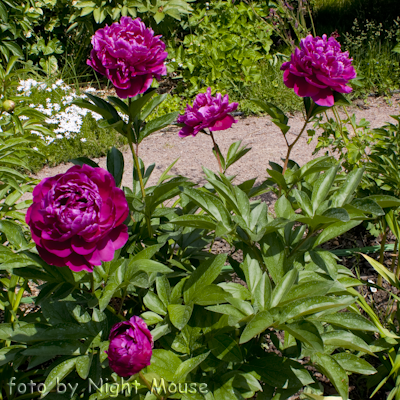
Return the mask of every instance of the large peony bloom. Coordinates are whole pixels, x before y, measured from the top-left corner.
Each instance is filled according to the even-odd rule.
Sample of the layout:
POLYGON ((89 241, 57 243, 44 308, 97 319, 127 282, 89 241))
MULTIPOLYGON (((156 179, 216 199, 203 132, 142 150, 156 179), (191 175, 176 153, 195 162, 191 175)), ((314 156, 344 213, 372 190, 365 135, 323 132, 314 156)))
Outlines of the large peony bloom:
POLYGON ((153 338, 146 324, 140 317, 134 316, 128 321, 120 322, 112 327, 109 338, 110 342, 109 348, 107 352, 110 368, 121 377, 128 377, 136 374, 149 365, 152 354, 153 342, 153 338))
POLYGON ((222 96, 219 92, 215 97, 211 96, 211 88, 209 87, 206 93, 201 93, 196 96, 192 107, 188 105, 187 106, 184 114, 178 117, 177 122, 185 124, 185 125, 179 132, 179 137, 185 137, 191 135, 196 136, 198 132, 206 128, 212 131, 226 130, 232 126, 232 124, 237 122, 229 113, 234 111, 237 109, 238 103, 233 103, 229 104, 229 95, 222 96))
POLYGON ((353 89, 347 85, 350 80, 356 77, 355 68, 351 65, 352 59, 349 58, 349 52, 341 52, 341 46, 334 37, 328 38, 324 34, 322 38, 309 35, 306 38, 301 40, 300 45, 291 56, 291 61, 283 63, 281 70, 284 70, 284 82, 287 87, 293 88, 296 94, 301 97, 311 97, 315 103, 321 106, 334 106, 334 91, 342 93, 350 93, 353 89))
POLYGON ((43 260, 49 264, 57 266, 67 266, 74 271, 84 270, 93 271, 93 266, 100 265, 102 261, 109 261, 113 259, 115 250, 121 248, 128 240, 127 226, 123 224, 128 215, 129 209, 123 191, 115 186, 114 178, 105 170, 84 165, 71 167, 67 172, 42 180, 35 188, 33 192, 33 202, 26 215, 26 221, 30 228, 39 253, 43 260))
POLYGON ((165 45, 160 39, 161 36, 154 36, 154 31, 146 27, 140 18, 133 19, 129 17, 122 17, 119 23, 114 23, 110 26, 106 26, 96 31, 92 39, 93 48, 91 52, 91 59, 87 61, 87 64, 93 67, 99 73, 106 76, 115 86, 117 95, 122 98, 133 97, 146 91, 150 86, 154 78, 159 79, 161 75, 165 75, 167 71, 164 62, 167 56, 165 49, 165 45))

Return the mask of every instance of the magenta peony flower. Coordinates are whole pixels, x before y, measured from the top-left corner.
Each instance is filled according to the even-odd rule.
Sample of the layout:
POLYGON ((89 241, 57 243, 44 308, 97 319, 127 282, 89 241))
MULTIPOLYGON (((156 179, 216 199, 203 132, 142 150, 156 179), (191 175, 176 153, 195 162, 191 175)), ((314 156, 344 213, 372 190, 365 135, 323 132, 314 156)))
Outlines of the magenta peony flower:
POLYGON ((179 132, 179 137, 185 137, 191 135, 196 136, 198 132, 206 128, 212 131, 226 130, 232 126, 232 124, 237 122, 229 113, 234 111, 237 109, 238 103, 233 103, 229 104, 229 96, 227 95, 223 96, 218 92, 215 98, 211 96, 211 88, 209 87, 206 93, 199 93, 194 100, 193 107, 187 105, 186 109, 184 114, 178 117, 177 122, 185 124, 185 125, 179 132))
POLYGON ((146 27, 140 18, 133 19, 129 17, 122 17, 119 23, 114 23, 110 26, 106 25, 104 28, 97 30, 92 38, 92 42, 93 48, 91 52, 91 59, 87 61, 87 64, 93 67, 99 73, 106 76, 115 86, 117 95, 122 98, 133 97, 146 91, 150 86, 154 78, 159 79, 161 75, 165 75, 167 71, 164 62, 167 56, 167 52, 165 52, 165 45, 160 39, 161 36, 154 36, 154 31, 146 27))
POLYGON ((109 338, 110 344, 107 352, 110 368, 121 377, 128 377, 136 374, 149 365, 152 354, 153 342, 153 338, 146 324, 140 317, 134 316, 128 321, 120 322, 112 327, 109 338))
POLYGON ((357 76, 354 68, 351 64, 352 60, 348 57, 350 53, 341 51, 341 46, 333 36, 328 39, 326 35, 314 38, 311 34, 301 40, 300 45, 291 56, 291 61, 282 64, 281 70, 284 70, 284 82, 287 87, 293 88, 296 94, 301 97, 311 97, 314 102, 321 106, 334 106, 334 91, 342 93, 350 93, 353 89, 346 84, 357 76))
POLYGON ((121 248, 128 240, 127 226, 123 224, 128 215, 129 209, 123 191, 115 186, 114 178, 105 170, 84 165, 71 167, 67 172, 42 180, 35 188, 33 192, 33 203, 28 210, 26 216, 26 222, 31 227, 32 236, 41 257, 49 264, 61 267, 67 265, 73 272, 82 270, 93 271, 93 266, 100 265, 102 261, 109 261, 113 259, 115 250, 121 248))

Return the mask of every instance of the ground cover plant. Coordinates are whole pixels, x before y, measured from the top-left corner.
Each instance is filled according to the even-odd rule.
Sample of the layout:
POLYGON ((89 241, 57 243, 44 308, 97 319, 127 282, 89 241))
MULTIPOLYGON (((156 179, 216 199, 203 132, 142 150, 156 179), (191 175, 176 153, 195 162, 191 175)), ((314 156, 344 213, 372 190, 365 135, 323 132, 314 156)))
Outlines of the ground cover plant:
MULTIPOLYGON (((218 131, 231 128, 238 104, 210 87, 196 96, 192 106, 188 105, 180 117, 176 111, 155 115, 167 97, 150 86, 166 72, 166 45, 138 18, 122 17, 119 23, 96 31, 89 64, 113 83, 117 96, 98 97, 89 91, 73 100, 73 106, 92 111, 98 125, 128 144, 134 161, 131 186, 121 188, 125 159, 115 146, 107 152, 107 171, 81 153, 67 172, 44 179, 34 187, 25 173, 29 166, 23 163, 27 153, 40 152, 29 145, 26 133, 34 130, 57 141, 57 132, 50 131, 45 116, 57 119, 64 100, 63 82, 56 83, 59 99, 47 101, 40 107, 28 107, 20 96, 9 95, 15 58, 0 73, 3 83, 1 155, 3 162, 21 169, 1 167, 2 195, 0 228, 2 244, 0 305, 4 320, 0 325, 0 386, 2 399, 43 398, 105 399, 112 398, 159 399, 286 399, 300 392, 304 398, 324 399, 324 388, 318 378, 321 373, 329 379, 340 399, 349 399, 349 381, 354 374, 378 376, 367 395, 389 384, 392 399, 398 395, 396 353, 398 346, 397 325, 383 323, 355 289, 363 283, 322 245, 365 222, 382 221, 398 236, 396 210, 400 203, 390 169, 365 171, 364 158, 379 157, 396 170, 396 146, 391 146, 391 154, 384 153, 386 139, 395 144, 397 126, 386 126, 375 133, 381 137, 370 155, 361 140, 351 143, 366 126, 350 119, 342 121, 337 109, 348 104, 349 84, 356 74, 348 53, 342 51, 335 37, 306 35, 282 67, 284 85, 303 101, 304 125, 292 142, 288 137, 289 119, 280 108, 260 98, 253 103, 269 115, 286 140, 287 153, 282 165, 270 162, 269 178, 257 186, 255 178, 237 185, 228 168, 252 150, 235 141, 224 155, 218 145, 218 131), (148 184, 155 165, 145 165, 138 155, 143 140, 177 120, 181 136, 209 135, 220 171, 204 168, 207 184, 196 185, 184 176, 172 176, 170 165, 152 187, 148 184), (330 139, 342 152, 341 157, 322 156, 300 167, 291 157, 292 149, 306 132, 311 135, 313 122, 324 129, 320 148, 330 139), (272 214, 259 196, 270 190, 277 198, 272 214), (214 254, 213 243, 221 239, 229 246, 226 253, 214 254), (17 202, 24 192, 33 190, 32 200, 17 202), (333 112, 335 120, 322 121, 318 116, 333 112), (23 293, 35 289, 37 294, 24 300, 23 293), (23 301, 32 301, 30 312, 24 312, 23 301), (378 188, 378 192, 369 189, 368 179, 378 188), (354 137, 349 133, 348 124, 354 129, 354 137), (59 107, 49 106, 59 100, 59 107)), ((375 264, 385 278, 398 286, 397 278, 375 264)), ((29 140, 41 140, 38 134, 28 136, 29 140)))

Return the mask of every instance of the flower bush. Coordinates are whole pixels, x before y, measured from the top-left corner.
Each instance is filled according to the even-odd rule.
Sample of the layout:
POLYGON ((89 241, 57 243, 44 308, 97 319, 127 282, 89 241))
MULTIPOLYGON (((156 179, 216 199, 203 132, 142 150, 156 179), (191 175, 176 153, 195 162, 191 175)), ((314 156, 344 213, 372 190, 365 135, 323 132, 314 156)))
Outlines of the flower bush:
MULTIPOLYGON (((109 73, 111 81, 120 72, 124 84, 133 83, 119 94, 127 101, 111 96, 105 100, 90 93, 74 103, 92 110, 102 116, 100 125, 114 129, 128 140, 134 162, 131 187, 119 189, 124 171, 124 157, 115 147, 107 153, 107 172, 89 159, 79 158, 66 173, 45 179, 34 189, 32 205, 25 216, 37 249, 26 238, 18 225, 0 221, 3 243, 1 268, 6 276, 0 280, 0 303, 6 312, 0 331, 0 385, 3 399, 14 398, 26 377, 34 377, 36 392, 44 398, 57 398, 60 383, 74 389, 74 397, 89 400, 128 395, 136 400, 177 398, 184 400, 274 398, 286 399, 300 392, 313 399, 324 395, 318 386, 316 369, 327 376, 342 399, 348 400, 349 374, 373 375, 378 371, 362 357, 386 347, 376 332, 390 338, 394 336, 372 316, 372 321, 362 316, 356 305, 357 292, 352 288, 362 283, 322 245, 368 220, 385 217, 383 207, 400 206, 400 201, 392 196, 354 198, 365 169, 355 167, 349 174, 342 174, 338 161, 327 156, 313 160, 301 167, 289 158, 291 150, 314 117, 328 109, 317 106, 319 99, 333 96, 334 87, 312 99, 305 97, 304 126, 290 145, 287 138, 289 117, 272 104, 258 101, 285 136, 288 150, 283 166, 270 162, 269 178, 257 186, 253 178, 237 186, 226 172, 227 168, 250 150, 234 142, 223 159, 212 132, 229 128, 235 121, 229 113, 238 107, 225 96, 211 97, 211 90, 197 96, 194 104, 178 120, 184 124, 182 136, 209 131, 220 166, 220 174, 204 168, 207 184, 199 187, 183 176, 169 176, 173 163, 152 187, 148 183, 155 165, 146 167, 138 155, 138 147, 147 136, 176 120, 177 112, 147 120, 165 97, 150 90, 139 93, 155 73, 150 62, 149 69, 124 68, 126 60, 122 57, 120 68, 109 73), (38 307, 32 315, 25 315, 19 306, 30 279, 40 286, 40 293, 33 300, 38 307), (275 192, 274 217, 259 196, 268 191, 275 192), (226 253, 213 254, 215 240, 223 240, 230 249, 226 253), (228 275, 234 271, 243 283, 233 282, 228 275), (137 90, 139 95, 134 98, 129 95, 137 90), (126 392, 135 386, 136 393, 126 392)), ((104 69, 115 63, 106 52, 124 54, 124 45, 155 39, 139 20, 124 19, 123 26, 104 29, 100 34, 103 47, 96 59, 104 69), (118 42, 123 50, 112 47, 118 42), (138 28, 144 36, 138 39, 138 28)), ((154 48, 143 46, 143 60, 152 60, 154 48)), ((324 39, 307 39, 311 44, 320 43, 315 54, 321 55, 324 39)), ((335 95, 332 110, 347 99, 335 95)))
POLYGON ((84 165, 71 167, 66 173, 43 179, 33 192, 33 203, 26 214, 26 221, 32 232, 32 237, 35 242, 40 255, 47 263, 61 267, 66 265, 74 271, 86 270, 92 272, 95 265, 100 265, 102 261, 112 261, 116 249, 122 248, 128 239, 127 226, 123 224, 128 215, 128 205, 121 189, 115 187, 115 181, 111 174, 102 169, 84 165))
POLYGON ((351 63, 348 52, 342 52, 340 45, 334 37, 327 39, 326 35, 314 38, 311 34, 300 41, 300 49, 296 48, 295 52, 291 55, 291 61, 283 63, 281 68, 284 72, 284 82, 289 88, 293 88, 296 94, 301 97, 311 97, 317 105, 332 107, 334 104, 334 92, 345 93, 350 93, 353 89, 348 84, 350 80, 356 78, 356 73, 351 63))

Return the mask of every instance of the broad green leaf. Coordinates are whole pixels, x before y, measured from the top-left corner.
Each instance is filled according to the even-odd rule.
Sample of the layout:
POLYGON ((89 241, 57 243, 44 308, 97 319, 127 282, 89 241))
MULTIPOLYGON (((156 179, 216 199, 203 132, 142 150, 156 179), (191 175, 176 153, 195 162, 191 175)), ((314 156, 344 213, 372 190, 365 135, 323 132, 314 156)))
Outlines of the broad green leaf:
POLYGON ((139 143, 145 138, 151 134, 152 133, 160 130, 172 124, 177 118, 179 114, 178 112, 173 112, 161 116, 147 123, 143 130, 140 131, 139 138, 139 143))
POLYGON ((339 365, 344 369, 349 372, 356 373, 364 375, 371 375, 376 373, 377 371, 373 366, 363 359, 353 354, 347 353, 337 353, 332 356, 339 365))
POLYGON ((315 248, 320 245, 343 234, 361 223, 363 221, 357 220, 351 220, 347 222, 337 222, 330 225, 322 231, 322 232, 317 238, 313 246, 315 248))
POLYGON ((265 271, 262 276, 257 285, 253 295, 254 303, 260 311, 264 310, 268 310, 271 306, 272 287, 270 279, 267 273, 265 271))
POLYGON ((320 335, 318 330, 315 325, 308 321, 303 321, 305 320, 283 325, 280 328, 288 332, 297 339, 301 341, 306 343, 314 349, 314 350, 322 352, 324 351, 324 346, 323 341, 320 335))
POLYGON ((158 275, 156 279, 156 284, 157 294, 158 296, 165 306, 168 306, 171 292, 171 289, 169 281, 166 277, 165 275, 158 275))
POLYGON ((217 221, 221 221, 228 229, 231 225, 231 215, 225 207, 220 199, 216 196, 201 190, 189 188, 185 188, 183 193, 188 196, 197 204, 209 214, 213 216, 217 221))
POLYGON ((321 204, 323 203, 327 196, 331 188, 336 176, 337 170, 338 172, 339 165, 331 168, 320 176, 314 184, 312 194, 311 200, 312 204, 313 215, 321 204))
POLYGON ((325 345, 339 347, 352 350, 364 352, 373 355, 375 354, 371 351, 367 343, 359 337, 350 332, 346 331, 330 331, 332 332, 327 332, 322 335, 323 340, 325 345))
POLYGON ((273 318, 268 311, 261 311, 260 313, 256 314, 246 326, 241 335, 240 340, 240 344, 246 343, 254 337, 264 332, 267 328, 273 324, 273 318))
POLYGON ((302 299, 310 297, 310 295, 315 296, 322 296, 328 293, 330 289, 333 285, 333 282, 325 280, 323 281, 318 281, 310 280, 306 282, 298 284, 292 287, 292 289, 280 300, 280 305, 283 305, 287 303, 295 300, 302 299))
POLYGON ((189 214, 187 215, 183 215, 175 218, 170 221, 171 223, 182 226, 188 226, 200 229, 215 230, 217 225, 213 219, 206 215, 189 214))
POLYGON ((197 304, 203 306, 208 306, 210 305, 226 303, 226 299, 232 295, 227 292, 221 287, 217 285, 212 285, 207 286, 202 290, 198 293, 195 296, 192 300, 194 304, 197 304))
POLYGON ((263 273, 261 269, 257 260, 253 259, 247 254, 242 264, 242 268, 246 279, 246 283, 251 294, 254 299, 257 286, 262 278, 263 273))
POLYGON ((219 359, 224 361, 228 363, 231 362, 242 362, 243 359, 241 351, 236 340, 229 336, 224 334, 221 334, 214 337, 209 341, 208 345, 210 349, 212 354, 219 359))
POLYGON ((274 207, 276 215, 279 218, 291 219, 291 218, 295 217, 295 213, 289 201, 285 196, 281 196, 276 202, 274 207))
POLYGON ((261 248, 262 256, 264 263, 267 268, 269 273, 276 284, 281 281, 284 275, 284 269, 283 265, 286 258, 285 249, 285 245, 283 239, 278 233, 274 232, 265 235, 259 243, 261 248))
POLYGON ((155 108, 159 105, 168 97, 167 93, 159 95, 158 94, 145 104, 141 111, 140 118, 141 120, 145 121, 148 116, 152 113, 155 108))
POLYGON ((119 187, 121 183, 124 170, 124 159, 123 155, 119 150, 114 147, 113 147, 108 151, 107 156, 107 169, 111 174, 114 178, 116 186, 119 187))
POLYGON ((20 225, 19 225, 14 222, 6 220, 0 220, 0 231, 4 233, 7 239, 11 245, 18 249, 25 248, 29 245, 24 235, 20 225))
POLYGON ((313 216, 313 208, 310 199, 307 194, 305 192, 294 189, 292 192, 295 198, 303 212, 308 216, 313 216))
POLYGON ((348 377, 346 372, 335 359, 328 355, 316 352, 313 356, 313 362, 317 363, 322 372, 329 378, 331 382, 339 393, 343 400, 348 400, 349 382, 348 377))
POLYGON ((147 308, 156 313, 164 316, 167 314, 166 309, 166 308, 163 303, 160 299, 156 294, 149 290, 145 296, 144 295, 143 302, 144 304, 147 308))
POLYGON ((185 303, 188 304, 193 301, 194 297, 207 286, 213 283, 213 282, 219 275, 226 260, 227 256, 226 254, 220 254, 216 256, 212 256, 207 260, 202 262, 198 268, 192 273, 190 277, 186 282, 184 288, 184 294, 185 303))
POLYGON ((380 207, 385 208, 396 208, 400 206, 400 199, 397 198, 392 196, 384 195, 370 195, 372 196, 368 196, 368 199, 375 201, 380 207))
POLYGON ((61 355, 76 355, 83 354, 86 350, 86 346, 82 343, 78 341, 49 341, 32 345, 23 351, 23 354, 29 356, 53 356, 53 357, 61 355))
POLYGON ((274 309, 273 317, 281 323, 282 323, 293 318, 298 318, 304 315, 312 314, 329 309, 333 309, 344 308, 354 302, 353 297, 349 296, 327 297, 329 296, 313 296, 308 298, 296 300, 285 305, 274 309))
POLYGON ((280 302, 283 297, 286 296, 298 278, 298 273, 297 269, 294 268, 286 274, 275 288, 272 293, 271 308, 276 307, 280 302))
POLYGON ((358 210, 360 210, 364 212, 378 216, 382 216, 386 214, 385 213, 381 207, 373 200, 368 197, 364 198, 361 198, 353 200, 350 204, 350 206, 354 207, 358 210))
POLYGON ((160 349, 154 349, 152 354, 150 366, 147 367, 147 372, 152 372, 165 379, 168 381, 174 381, 174 377, 175 371, 177 371, 182 362, 176 354, 171 351, 160 349))
POLYGON ((139 259, 137 260, 131 260, 128 265, 129 265, 129 270, 131 274, 134 272, 140 271, 144 271, 145 272, 149 275, 152 273, 159 273, 166 274, 171 273, 174 271, 163 264, 157 261, 146 259, 139 259))
POLYGON ((177 369, 175 371, 174 377, 172 381, 175 382, 184 382, 187 375, 197 367, 208 357, 209 353, 209 352, 198 355, 198 356, 189 359, 181 363, 177 369))
POLYGON ((332 202, 332 207, 341 207, 345 204, 349 202, 354 194, 355 191, 361 181, 364 172, 364 168, 354 168, 346 177, 346 179, 338 190, 334 194, 331 198, 332 202))
POLYGON ((182 330, 188 322, 192 314, 193 308, 193 306, 175 304, 172 304, 168 305, 168 314, 170 319, 172 323, 177 329, 182 330))
POLYGON ((44 393, 42 394, 41 398, 45 397, 53 388, 75 369, 76 363, 76 358, 71 358, 64 361, 51 370, 44 383, 46 389, 44 393))
POLYGON ((325 315, 317 318, 311 318, 314 320, 324 322, 343 328, 353 330, 368 331, 373 332, 377 332, 378 330, 374 324, 364 317, 358 314, 351 312, 342 312, 338 313, 325 315))
POLYGON ((79 158, 69 160, 69 162, 73 163, 73 164, 81 166, 85 164, 95 168, 99 167, 99 165, 93 161, 86 157, 77 157, 79 158))
POLYGON ((88 376, 90 371, 91 361, 91 357, 88 355, 83 355, 81 356, 76 358, 76 370, 81 379, 86 380, 88 376))

